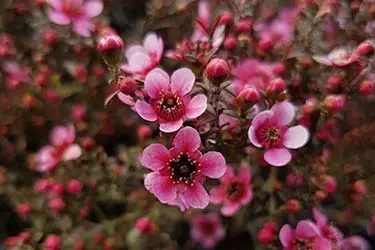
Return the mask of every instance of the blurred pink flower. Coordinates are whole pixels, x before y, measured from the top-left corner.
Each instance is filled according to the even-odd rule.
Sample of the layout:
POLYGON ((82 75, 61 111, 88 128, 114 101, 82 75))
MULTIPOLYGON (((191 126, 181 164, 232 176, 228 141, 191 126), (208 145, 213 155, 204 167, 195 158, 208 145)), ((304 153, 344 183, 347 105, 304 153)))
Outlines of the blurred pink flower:
POLYGON ((312 57, 315 61, 319 63, 327 66, 344 67, 354 63, 358 62, 358 57, 353 48, 345 47, 339 47, 330 52, 326 55, 316 55, 312 57))
POLYGON ((306 249, 317 250, 332 250, 330 241, 324 238, 321 234, 317 225, 309 220, 300 220, 297 225, 296 230, 294 230, 287 224, 282 227, 279 233, 280 240, 283 246, 284 250, 306 249))
POLYGON ((207 215, 201 214, 195 215, 192 220, 191 235, 193 240, 200 243, 205 249, 209 249, 214 247, 220 240, 224 238, 225 234, 225 230, 221 223, 220 217, 217 213, 212 213, 207 215))
POLYGON ((25 66, 21 66, 16 62, 5 62, 3 65, 3 69, 5 73, 6 71, 7 77, 7 84, 8 88, 13 89, 17 87, 22 83, 26 83, 30 81, 31 80, 30 75, 31 71, 29 67, 25 66))
POLYGON ((160 124, 160 130, 167 133, 177 131, 183 124, 184 120, 197 118, 199 116, 206 110, 207 104, 207 99, 205 95, 199 94, 192 98, 188 93, 191 91, 195 82, 195 76, 191 70, 187 68, 182 68, 174 72, 170 78, 168 74, 160 68, 156 68, 147 74, 144 84, 144 90, 150 98, 149 102, 138 100, 135 104, 135 110, 142 118, 148 121, 158 121, 160 124))
POLYGON ((103 8, 103 4, 101 0, 91 0, 87 1, 81 0, 49 0, 50 7, 48 10, 48 16, 51 21, 60 25, 64 25, 73 24, 73 31, 78 34, 85 37, 90 37, 90 32, 94 30, 95 26, 91 19, 92 18, 98 16, 102 12, 103 8))
POLYGON ((43 243, 44 248, 47 250, 56 250, 60 249, 61 245, 61 237, 57 235, 55 235, 49 234, 45 239, 43 243))
POLYGON ((143 166, 152 170, 153 172, 146 175, 144 183, 147 190, 154 194, 162 203, 179 206, 182 211, 190 207, 203 209, 209 204, 209 196, 202 184, 205 182, 205 177, 215 178, 219 178, 224 175, 226 168, 225 160, 221 153, 213 151, 208 152, 203 155, 198 149, 201 145, 201 141, 199 133, 191 127, 185 127, 177 133, 172 143, 174 147, 168 150, 163 144, 153 144, 144 149, 141 155, 140 160, 143 166))
POLYGON ((65 126, 58 126, 54 128, 50 134, 50 144, 43 147, 38 151, 37 156, 37 168, 40 172, 44 172, 52 170, 59 162, 63 161, 67 161, 76 159, 80 157, 82 152, 81 147, 77 144, 73 144, 75 137, 75 130, 73 125, 71 124, 65 126))
POLYGON ((342 246, 342 250, 368 250, 372 249, 368 241, 367 241, 363 238, 359 236, 353 235, 355 236, 351 236, 344 239, 342 246))
POLYGON ((255 24, 254 29, 259 33, 260 39, 259 44, 268 44, 272 47, 276 47, 287 46, 292 42, 293 38, 293 33, 295 24, 296 10, 288 8, 280 11, 278 18, 269 23, 263 21, 255 24))
POLYGON ((223 204, 223 207, 221 209, 221 213, 225 216, 231 216, 235 214, 240 208, 242 206, 250 203, 253 197, 253 192, 249 182, 250 182, 251 178, 251 173, 247 167, 241 167, 239 170, 237 175, 234 174, 232 167, 228 166, 226 171, 224 175, 220 180, 221 183, 220 186, 213 188, 210 192, 210 199, 211 203, 216 204, 223 204))
POLYGON ((240 91, 246 87, 254 87, 258 90, 265 90, 271 80, 277 76, 276 71, 280 64, 274 63, 263 62, 256 60, 258 59, 250 58, 245 60, 239 64, 233 69, 233 73, 236 78, 233 80, 231 85, 233 93, 236 95, 238 95, 240 91))
POLYGON ((147 33, 143 41, 143 45, 131 45, 125 52, 125 56, 127 60, 128 64, 121 65, 121 70, 128 73, 133 74, 142 78, 144 78, 148 72, 154 68, 159 64, 162 57, 164 47, 162 39, 154 33, 147 33))
POLYGON ((254 119, 248 133, 249 138, 252 144, 257 147, 266 149, 264 156, 266 162, 274 166, 283 166, 290 162, 292 156, 287 148, 294 149, 300 148, 306 144, 309 138, 309 131, 303 126, 299 125, 288 128, 288 124, 292 121, 295 115, 295 107, 290 102, 284 101, 285 102, 275 104, 271 109, 259 113, 254 119))
POLYGON ((342 246, 343 236, 342 232, 337 228, 328 222, 328 220, 327 216, 321 213, 317 208, 313 208, 313 213, 314 219, 320 231, 322 236, 323 236, 331 242, 331 245, 333 250, 337 250, 341 249, 342 246))

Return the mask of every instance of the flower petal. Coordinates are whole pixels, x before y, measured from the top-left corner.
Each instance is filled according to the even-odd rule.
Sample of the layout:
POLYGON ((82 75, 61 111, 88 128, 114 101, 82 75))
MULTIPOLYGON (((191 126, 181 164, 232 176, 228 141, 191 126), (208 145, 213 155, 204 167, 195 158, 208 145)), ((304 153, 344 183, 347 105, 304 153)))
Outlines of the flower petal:
POLYGON ((316 237, 313 242, 313 249, 328 250, 332 250, 332 245, 330 241, 329 240, 322 237, 316 237))
POLYGON ((63 7, 62 6, 63 2, 60 0, 49 0, 49 2, 48 2, 50 6, 52 6, 54 9, 59 10, 63 7))
POLYGON ((323 226, 328 223, 328 219, 327 216, 322 213, 316 208, 314 206, 313 211, 313 213, 314 219, 319 227, 323 226))
POLYGON ((61 12, 55 11, 51 9, 50 8, 47 12, 49 18, 53 23, 61 25, 66 25, 70 23, 71 21, 71 19, 63 13, 61 12))
POLYGON ((160 144, 152 144, 147 147, 144 150, 141 155, 140 160, 141 164, 147 168, 148 168, 152 170, 157 171, 165 167, 167 162, 169 161, 171 157, 169 151, 164 145, 160 144))
POLYGON ((161 89, 162 90, 167 90, 169 87, 169 82, 170 80, 168 75, 166 72, 159 68, 155 68, 147 74, 147 75, 144 82, 144 87, 146 92, 151 98, 155 99, 159 97, 161 89))
POLYGON ((163 52, 163 40, 156 35, 155 33, 151 32, 145 36, 143 43, 144 48, 145 48, 153 55, 157 57, 155 58, 159 61, 163 52))
POLYGON ((55 146, 60 146, 64 144, 71 144, 75 139, 75 130, 73 125, 71 124, 70 124, 66 126, 58 126, 53 129, 50 134, 50 136, 49 138, 51 143, 55 146))
POLYGON ((146 176, 144 184, 148 187, 149 191, 150 191, 161 201, 159 202, 166 203, 171 202, 176 199, 177 195, 177 190, 176 188, 168 177, 164 177, 156 174, 152 175, 148 174, 150 175, 146 176))
POLYGON ((231 216, 235 214, 240 207, 240 203, 236 202, 232 202, 225 204, 221 209, 221 213, 225 216, 231 216))
POLYGON ((268 110, 266 111, 261 112, 257 115, 256 116, 252 122, 251 126, 252 126, 254 130, 255 132, 258 128, 260 126, 266 121, 271 118, 272 118, 273 114, 273 112, 268 110))
POLYGON ((309 134, 308 130, 304 127, 300 125, 292 127, 290 127, 286 132, 284 135, 283 142, 284 146, 288 148, 295 149, 302 147, 306 144, 309 138, 309 134))
POLYGON ((278 103, 274 105, 271 109, 271 110, 274 113, 272 119, 277 125, 284 126, 288 125, 293 119, 295 114, 295 108, 290 102, 286 101, 283 101, 285 102, 278 103))
POLYGON ((219 187, 212 188, 210 191, 210 203, 215 204, 219 204, 223 202, 225 196, 225 192, 224 188, 221 187, 223 186, 219 186, 219 187))
POLYGON ((227 183, 232 181, 235 177, 235 175, 232 167, 231 166, 227 166, 225 173, 220 180, 223 183, 227 183))
POLYGON ((240 167, 239 171, 238 169, 238 173, 237 175, 240 180, 244 183, 248 184, 250 181, 251 177, 251 173, 248 167, 242 166, 244 167, 240 167))
POLYGON ((309 220, 303 220, 299 222, 298 223, 296 229, 296 236, 302 238, 306 239, 311 238, 318 236, 320 236, 320 232, 318 226, 317 228, 316 224, 309 220))
POLYGON ((203 114, 207 107, 207 97, 203 94, 199 94, 195 96, 189 101, 189 102, 186 109, 186 114, 185 114, 187 118, 192 119, 196 118, 203 114))
POLYGON ((131 57, 128 60, 129 67, 130 67, 133 72, 140 72, 144 71, 148 69, 152 63, 151 59, 148 54, 141 52, 135 52, 137 53, 133 53, 131 57))
POLYGON ((48 171, 54 168, 58 162, 60 160, 55 157, 55 148, 52 146, 49 145, 42 147, 38 152, 36 156, 37 162, 37 167, 36 167, 38 171, 43 172, 48 171))
POLYGON ((82 151, 81 147, 77 144, 73 144, 66 148, 66 149, 63 154, 62 157, 63 160, 66 161, 72 160, 76 159, 80 157, 82 153, 82 151))
POLYGON ((256 135, 255 131, 254 126, 251 126, 248 131, 248 136, 250 140, 251 143, 255 146, 259 148, 263 147, 262 146, 259 142, 256 136, 256 135))
POLYGON ((225 159, 221 153, 212 151, 203 155, 199 163, 201 166, 201 170, 203 174, 211 178, 219 178, 223 176, 227 168, 226 165, 225 159))
POLYGON ((200 135, 199 134, 197 130, 191 127, 185 127, 179 131, 176 135, 173 141, 173 144, 178 151, 181 152, 195 152, 200 147, 201 143, 200 135))
POLYGON ((152 106, 144 101, 142 101, 138 100, 135 104, 134 109, 135 107, 136 112, 145 120, 150 121, 155 121, 157 120, 157 116, 152 106))
POLYGON ((292 229, 289 224, 285 224, 281 229, 279 233, 279 237, 281 242, 284 247, 285 248, 289 247, 290 244, 294 237, 294 233, 292 229))
POLYGON ((276 166, 283 166, 290 162, 291 158, 292 158, 291 154, 287 149, 283 148, 272 148, 274 149, 270 149, 265 152, 264 157, 265 161, 271 165, 276 166))
POLYGON ((91 33, 95 28, 94 23, 87 19, 81 19, 83 20, 75 21, 73 23, 73 31, 80 35, 84 37, 90 37, 91 33))
POLYGON ((196 208, 203 209, 208 206, 209 202, 209 196, 207 192, 204 188, 202 184, 196 183, 196 184, 192 186, 187 188, 183 195, 186 201, 191 207, 196 208))
POLYGON ((143 47, 139 45, 132 45, 128 47, 125 52, 125 56, 127 59, 128 61, 132 56, 132 55, 136 53, 140 53, 147 54, 147 50, 143 47))
POLYGON ((92 1, 85 2, 84 7, 86 15, 91 18, 91 17, 95 17, 99 15, 103 10, 103 3, 101 1, 97 1, 91 0, 92 1))
POLYGON ((180 120, 169 122, 160 122, 160 124, 159 128, 162 132, 169 133, 174 132, 181 128, 182 124, 183 126, 183 121, 182 119, 178 119, 180 120))
POLYGON ((175 91, 182 96, 183 96, 190 92, 192 89, 195 82, 195 76, 193 72, 190 69, 186 68, 182 68, 178 70, 177 70, 172 74, 171 79, 171 89, 175 91))
POLYGON ((117 95, 117 96, 122 103, 123 101, 123 103, 132 107, 136 104, 135 103, 133 97, 129 95, 125 94, 121 92, 120 91, 117 95))

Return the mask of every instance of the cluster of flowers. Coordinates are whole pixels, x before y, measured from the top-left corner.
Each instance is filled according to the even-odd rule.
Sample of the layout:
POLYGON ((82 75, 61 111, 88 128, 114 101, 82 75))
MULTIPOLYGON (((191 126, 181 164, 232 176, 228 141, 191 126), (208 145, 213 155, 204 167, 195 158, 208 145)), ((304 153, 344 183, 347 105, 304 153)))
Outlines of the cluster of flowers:
MULTIPOLYGON (((175 244, 212 249, 218 244, 223 244, 235 234, 234 217, 245 218, 237 224, 255 239, 260 249, 371 250, 370 243, 354 229, 356 219, 366 216, 367 236, 375 234, 375 217, 368 219, 374 212, 364 198, 368 192, 362 172, 370 171, 360 164, 359 170, 348 163, 342 173, 335 173, 331 166, 344 164, 334 162, 341 146, 351 141, 354 135, 345 132, 367 121, 354 111, 354 102, 372 105, 375 89, 374 44, 371 34, 372 21, 364 6, 375 7, 371 1, 365 1, 363 6, 348 5, 335 1, 299 1, 273 9, 262 3, 236 0, 218 5, 219 14, 210 10, 209 0, 199 0, 192 36, 181 41, 174 39, 171 47, 163 33, 156 30, 145 34, 142 44, 126 45, 121 36, 104 21, 93 19, 100 16, 105 6, 101 0, 30 0, 30 5, 59 29, 73 31, 60 33, 50 28, 40 33, 45 47, 33 55, 32 62, 18 59, 17 37, 5 32, 0 34, 0 60, 4 91, 22 99, 21 105, 24 110, 31 111, 33 125, 38 128, 49 128, 48 122, 53 124, 46 146, 37 141, 38 149, 28 155, 29 170, 37 172, 33 190, 27 191, 30 197, 14 198, 15 210, 22 219, 32 221, 33 229, 8 238, 3 242, 12 250, 23 245, 42 244, 46 250, 71 249, 81 250, 87 247, 100 247, 109 250, 127 246, 143 250, 165 244, 172 248, 175 244), (347 31, 360 33, 357 38, 350 37, 345 46, 336 48, 338 29, 362 24, 342 13, 349 10, 360 15, 368 14, 365 31, 347 31), (163 238, 161 232, 173 233, 168 222, 175 223, 175 218, 190 219, 190 243, 182 243, 172 237, 163 238), (114 157, 110 148, 106 139, 112 141, 124 127, 137 130, 137 136, 126 135, 130 142, 136 136, 137 142, 125 149, 114 145, 119 153, 114 157), (121 204, 121 217, 103 212, 102 207, 115 201, 121 204), (55 53, 68 51, 73 51, 75 63, 57 62, 55 53), (74 98, 99 99, 104 105, 98 105, 70 103, 74 98), (325 52, 316 44, 319 37, 332 52, 325 52), (68 90, 63 87, 71 76, 74 80, 68 90), (108 70, 108 76, 98 60, 97 53, 108 70), (320 210, 325 211, 335 220, 331 222, 320 210), (178 214, 173 217, 164 219, 165 213, 178 214), (345 188, 339 193, 337 186, 345 183, 345 188), (49 232, 41 239, 36 232, 49 232), (142 242, 140 235, 145 235, 150 241, 142 242), (70 117, 55 117, 65 115, 67 105, 70 117), (82 232, 89 233, 84 237, 76 237, 82 232), (334 6, 342 11, 334 14, 334 6), (106 87, 102 80, 109 79, 106 87), (116 130, 116 122, 122 126, 116 130), (326 19, 330 15, 334 21, 326 19)), ((3 180, 7 175, 0 171, 0 190, 9 196, 16 193, 12 185, 22 178, 22 174, 10 172, 7 182, 3 180)), ((6 117, 7 127, 0 122, 0 134, 8 144, 8 152, 14 150, 8 125, 27 118, 6 117)), ((10 8, 17 13, 25 11, 27 4, 16 0, 10 8)), ((0 102, 8 112, 12 110, 11 98, 1 94, 0 102)), ((14 133, 28 143, 35 136, 26 131, 14 133)), ((352 133, 361 138, 362 131, 375 134, 370 125, 352 133)), ((189 4, 182 0, 175 4, 178 11, 187 10, 189 4)), ((368 151, 373 142, 368 140, 357 147, 368 151)), ((169 5, 161 1, 158 7, 169 9, 169 5)), ((8 19, 15 18, 10 10, 8 19)))

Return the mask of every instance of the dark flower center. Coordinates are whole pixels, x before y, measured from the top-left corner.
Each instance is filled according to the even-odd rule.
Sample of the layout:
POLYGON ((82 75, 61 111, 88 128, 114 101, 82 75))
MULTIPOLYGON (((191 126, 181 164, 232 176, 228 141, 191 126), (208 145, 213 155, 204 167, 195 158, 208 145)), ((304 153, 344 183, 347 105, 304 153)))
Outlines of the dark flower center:
POLYGON ((264 125, 266 126, 262 126, 255 132, 258 140, 261 145, 265 148, 269 148, 278 146, 281 144, 282 140, 281 141, 282 136, 286 129, 282 128, 279 128, 273 125, 264 125))
POLYGON ((63 3, 62 7, 62 11, 68 16, 72 18, 75 18, 80 16, 84 13, 82 13, 81 5, 79 4, 77 4, 70 0, 65 0, 63 3))
POLYGON ((196 161, 192 160, 188 154, 183 154, 181 153, 174 159, 170 161, 169 167, 171 171, 171 179, 172 177, 174 183, 180 183, 191 184, 196 181, 194 181, 194 177, 196 172, 199 172, 198 167, 198 165, 196 161))
POLYGON ((243 196, 243 195, 244 188, 242 183, 237 182, 233 182, 229 184, 227 188, 227 192, 229 200, 237 200, 243 196))
POLYGON ((293 243, 293 245, 292 250, 313 250, 313 245, 311 240, 296 238, 293 243))
POLYGON ((216 228, 214 223, 210 221, 204 221, 203 223, 202 221, 200 227, 202 232, 205 236, 211 236, 214 232, 215 228, 216 228))
POLYGON ((179 96, 175 92, 169 91, 167 91, 162 93, 160 98, 155 104, 155 109, 158 115, 158 116, 167 121, 175 121, 180 119, 185 113, 185 107, 183 102, 179 96))

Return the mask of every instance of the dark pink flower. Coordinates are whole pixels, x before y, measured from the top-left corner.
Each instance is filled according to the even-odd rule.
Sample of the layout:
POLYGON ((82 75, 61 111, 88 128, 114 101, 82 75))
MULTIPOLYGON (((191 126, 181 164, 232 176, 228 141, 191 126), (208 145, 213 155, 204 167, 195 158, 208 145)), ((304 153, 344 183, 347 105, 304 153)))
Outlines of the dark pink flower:
POLYGON ((355 236, 351 236, 344 239, 342 246, 342 250, 368 250, 372 249, 368 241, 367 241, 363 238, 359 236, 353 235, 355 236))
POLYGON ((203 209, 209 204, 209 196, 203 185, 206 176, 212 178, 220 178, 226 171, 225 159, 220 153, 212 151, 203 154, 198 150, 201 144, 200 135, 196 130, 190 127, 185 127, 178 132, 173 141, 173 148, 168 150, 163 144, 153 144, 144 149, 140 158, 140 162, 147 168, 151 169, 153 172, 146 175, 144 183, 146 188, 158 198, 163 203, 179 206, 182 211, 190 207, 203 209))
POLYGON ((191 70, 187 68, 182 68, 174 72, 170 78, 168 74, 160 68, 156 68, 147 74, 144 84, 144 90, 150 98, 149 102, 138 100, 135 104, 135 110, 142 118, 148 121, 158 121, 160 124, 160 130, 167 133, 177 131, 183 124, 184 120, 197 118, 199 116, 206 110, 207 104, 207 99, 205 95, 199 94, 192 98, 188 93, 191 91, 195 82, 195 76, 191 70))
POLYGON ((247 167, 241 167, 239 170, 237 175, 234 174, 232 167, 227 167, 227 170, 224 175, 220 180, 221 184, 219 187, 213 188, 210 192, 210 199, 211 203, 216 204, 223 204, 223 207, 221 209, 221 213, 225 216, 231 216, 235 214, 240 208, 242 206, 250 203, 253 197, 253 193, 252 189, 250 185, 251 173, 247 167))
POLYGON ((287 250, 305 249, 312 250, 330 250, 332 249, 330 241, 324 238, 321 234, 316 224, 309 220, 303 220, 297 223, 296 231, 294 230, 287 224, 282 227, 279 233, 280 240, 283 246, 283 250, 287 250))
POLYGON ((73 24, 73 31, 82 36, 86 37, 90 37, 90 32, 94 30, 95 26, 91 19, 92 18, 98 16, 102 12, 103 8, 103 4, 101 0, 91 0, 87 1, 81 0, 49 0, 50 7, 48 10, 48 16, 51 21, 60 25, 64 25, 73 24))
POLYGON ((322 236, 323 236, 331 242, 332 250, 338 250, 342 248, 343 235, 340 230, 328 222, 328 220, 327 216, 321 213, 317 208, 313 208, 313 213, 314 219, 320 231, 322 236))
POLYGON ((192 222, 191 232, 191 236, 193 240, 200 243, 204 248, 209 249, 214 247, 220 240, 224 238, 225 234, 225 230, 221 224, 220 216, 216 213, 206 214, 208 215, 200 214, 194 216, 192 222))
POLYGON ((154 33, 148 33, 145 37, 143 41, 143 45, 131 45, 125 52, 125 56, 128 62, 128 63, 121 66, 122 70, 128 73, 136 75, 140 77, 145 77, 147 73, 157 66, 160 62, 163 53, 164 47, 163 40, 158 36, 154 33))
POLYGON ((295 113, 295 107, 289 102, 286 101, 276 104, 269 110, 259 113, 254 119, 248 133, 249 138, 252 144, 257 147, 266 149, 264 156, 266 162, 274 166, 284 166, 291 160, 292 156, 288 149, 296 149, 305 145, 309 138, 309 132, 304 126, 299 125, 288 128, 288 124, 294 119, 295 113))
POLYGON ((66 126, 58 126, 54 128, 50 134, 50 144, 43 147, 38 151, 37 156, 37 169, 42 172, 48 171, 53 169, 59 162, 73 160, 79 158, 82 152, 80 146, 77 144, 73 144, 75 137, 75 130, 73 125, 70 124, 66 126))

